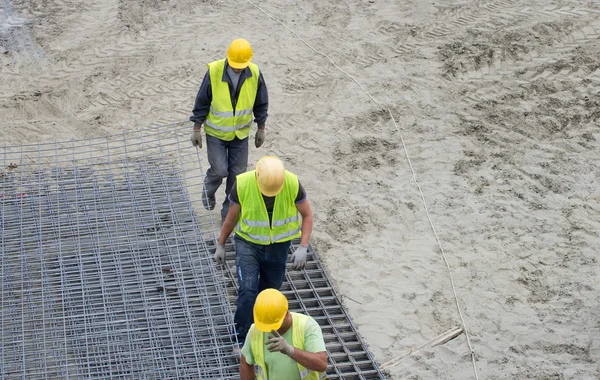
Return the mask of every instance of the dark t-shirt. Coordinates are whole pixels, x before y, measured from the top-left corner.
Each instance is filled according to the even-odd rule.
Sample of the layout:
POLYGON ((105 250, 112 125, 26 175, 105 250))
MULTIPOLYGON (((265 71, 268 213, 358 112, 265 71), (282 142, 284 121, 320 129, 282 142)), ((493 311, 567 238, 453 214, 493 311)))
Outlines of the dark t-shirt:
MULTIPOLYGON (((232 189, 228 197, 229 201, 238 204, 240 204, 238 195, 237 190, 237 180, 233 185, 232 189)), ((268 212, 271 216, 273 209, 274 205, 275 197, 270 197, 263 195, 263 198, 268 212)), ((298 193, 295 200, 296 204, 303 202, 307 197, 306 193, 301 184, 299 183, 298 193)))

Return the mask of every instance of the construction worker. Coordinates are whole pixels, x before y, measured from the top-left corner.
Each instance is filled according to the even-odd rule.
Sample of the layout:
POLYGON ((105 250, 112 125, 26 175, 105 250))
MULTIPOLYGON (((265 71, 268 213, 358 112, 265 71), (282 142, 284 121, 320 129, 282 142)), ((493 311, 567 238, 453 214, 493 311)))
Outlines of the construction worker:
POLYGON ((216 203, 215 194, 226 177, 226 196, 221 211, 221 221, 225 220, 229 205, 227 198, 237 175, 247 171, 248 151, 248 139, 253 114, 258 127, 255 137, 255 148, 261 147, 265 139, 265 124, 268 114, 268 93, 263 76, 257 65, 250 62, 253 52, 250 44, 247 40, 240 38, 231 43, 227 52, 227 58, 210 63, 197 95, 190 120, 194 122, 193 132, 190 139, 193 145, 202 148, 201 126, 205 126, 208 159, 210 166, 205 176, 203 194, 203 206, 209 210, 214 209, 216 203))
POLYGON ((312 317, 288 311, 288 300, 282 293, 274 289, 265 289, 258 295, 253 309, 254 323, 251 327, 246 341, 241 351, 242 355, 240 361, 240 380, 255 380, 255 365, 258 369, 257 380, 315 380, 325 377, 324 373, 327 366, 327 354, 321 328, 312 317))
POLYGON ((252 308, 259 292, 268 288, 280 289, 284 277, 291 240, 301 237, 300 245, 292 255, 293 269, 302 270, 306 263, 310 236, 312 232, 313 221, 312 212, 305 192, 296 175, 286 171, 282 162, 275 156, 265 156, 257 162, 256 169, 239 175, 229 195, 230 205, 229 211, 223 224, 214 257, 217 263, 224 263, 225 257, 224 243, 235 228, 236 269, 239 287, 236 313, 234 317, 239 343, 243 344, 252 322, 252 308), (303 217, 299 220, 298 213, 303 217))

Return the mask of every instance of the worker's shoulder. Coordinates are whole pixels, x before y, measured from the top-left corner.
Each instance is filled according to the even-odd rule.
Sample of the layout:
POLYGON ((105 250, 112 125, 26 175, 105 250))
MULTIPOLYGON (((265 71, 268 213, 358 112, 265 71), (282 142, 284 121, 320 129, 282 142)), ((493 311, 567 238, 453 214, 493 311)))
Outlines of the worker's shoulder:
POLYGON ((305 325, 307 330, 318 329, 320 329, 320 325, 318 323, 313 317, 309 316, 307 316, 306 321, 306 325, 305 325))
POLYGON ((311 316, 308 316, 308 318, 307 323, 314 324, 312 325, 319 326, 318 321, 317 323, 316 319, 311 316))

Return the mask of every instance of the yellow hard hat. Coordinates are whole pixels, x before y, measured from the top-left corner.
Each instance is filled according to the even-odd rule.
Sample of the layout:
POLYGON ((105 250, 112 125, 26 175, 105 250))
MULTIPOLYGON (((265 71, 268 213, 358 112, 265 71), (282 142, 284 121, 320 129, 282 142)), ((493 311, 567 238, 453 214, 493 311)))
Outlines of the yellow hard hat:
POLYGON ((248 41, 242 38, 238 38, 231 43, 228 49, 227 53, 228 63, 232 68, 239 69, 243 69, 248 66, 253 55, 252 47, 248 41))
POLYGON ((261 193, 266 196, 276 196, 281 190, 283 188, 285 176, 285 169, 283 164, 280 159, 274 156, 264 156, 256 163, 256 177, 261 193))
POLYGON ((270 288, 264 290, 258 294, 253 308, 254 322, 255 326, 261 331, 265 332, 269 332, 272 330, 278 330, 281 326, 284 320, 288 310, 288 300, 281 292, 275 289, 270 288))

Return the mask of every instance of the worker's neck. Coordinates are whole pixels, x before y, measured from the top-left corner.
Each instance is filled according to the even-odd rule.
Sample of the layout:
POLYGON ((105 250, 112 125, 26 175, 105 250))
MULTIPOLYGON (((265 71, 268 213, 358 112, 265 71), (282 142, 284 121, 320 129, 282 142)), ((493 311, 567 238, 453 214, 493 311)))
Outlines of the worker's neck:
POLYGON ((291 328, 293 321, 291 313, 287 312, 285 319, 281 326, 278 330, 279 335, 283 335, 291 328))

